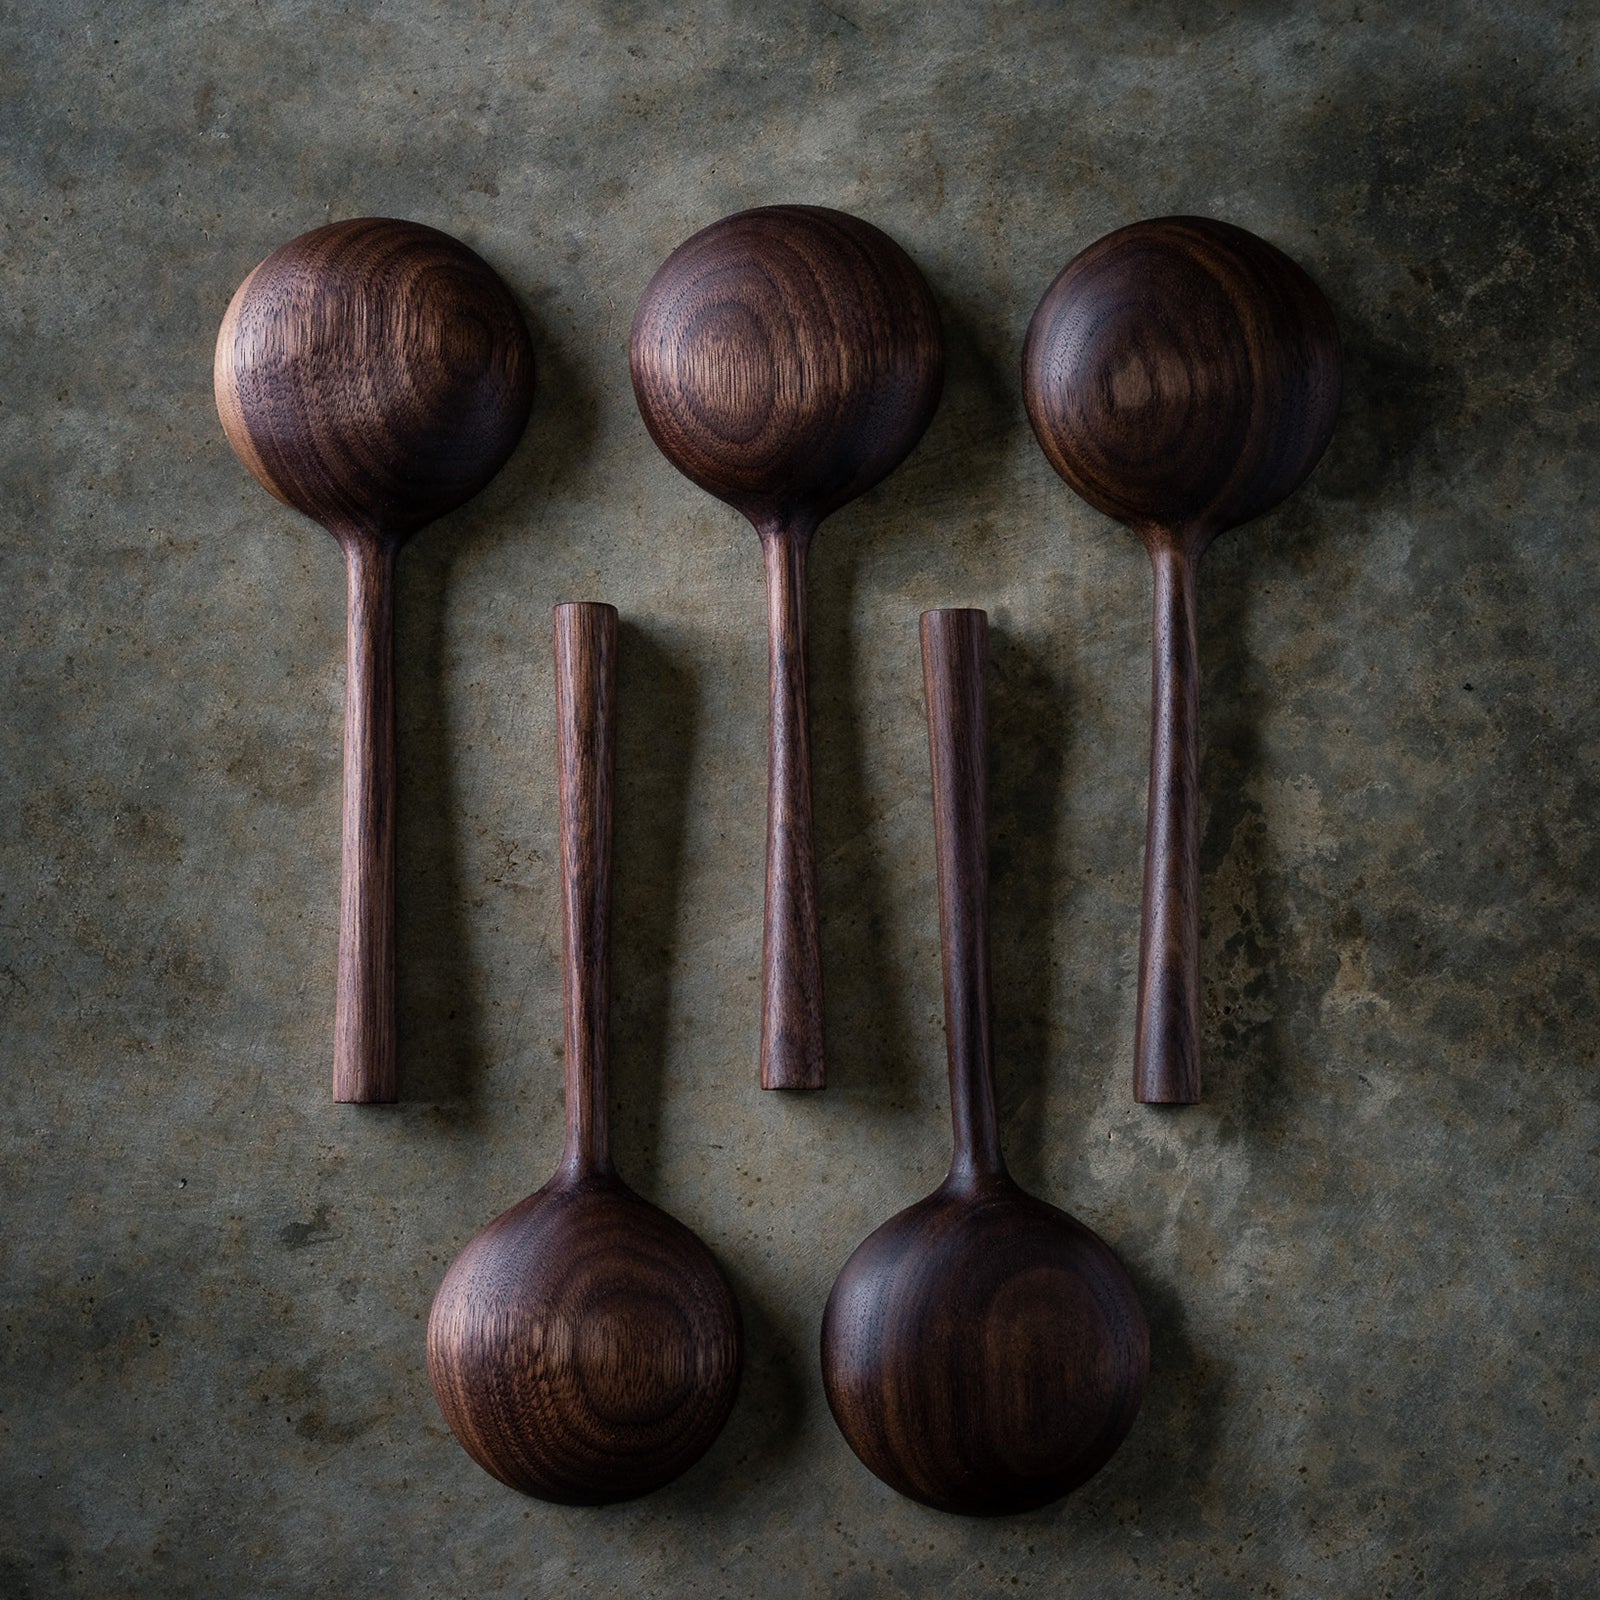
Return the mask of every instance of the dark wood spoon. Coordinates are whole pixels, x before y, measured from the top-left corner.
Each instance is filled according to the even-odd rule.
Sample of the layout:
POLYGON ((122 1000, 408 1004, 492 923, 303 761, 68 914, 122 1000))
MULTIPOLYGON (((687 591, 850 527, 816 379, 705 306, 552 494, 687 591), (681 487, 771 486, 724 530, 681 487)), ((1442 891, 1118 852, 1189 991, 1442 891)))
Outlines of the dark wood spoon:
POLYGON ((858 218, 820 207, 778 206, 740 212, 698 232, 672 253, 648 285, 633 321, 630 357, 635 394, 647 428, 664 455, 689 478, 746 516, 761 538, 765 556, 770 658, 770 721, 767 870, 762 981, 761 1082, 768 1089, 817 1089, 825 1085, 821 966, 813 842, 807 697, 805 571, 812 536, 823 518, 876 484, 912 450, 932 417, 942 388, 942 338, 936 305, 918 269, 894 240, 858 218))
POLYGON ((1134 1079, 1136 1099, 1149 1103, 1191 1103, 1199 1100, 1198 719, 1197 567, 1215 535, 1270 510, 1300 485, 1322 455, 1334 427, 1341 391, 1341 347, 1333 312, 1306 272, 1277 249, 1241 228, 1206 218, 1176 217, 1141 222, 1109 234, 1074 258, 1048 289, 1031 320, 1022 355, 1023 391, 1032 426, 1049 461, 1079 495, 1139 534, 1154 572, 1153 707, 1134 1079))
POLYGON ((742 1336, 739 1308, 707 1248, 687 1227, 632 1192, 611 1166, 607 1119, 610 890, 617 612, 607 604, 558 605, 555 620, 562 870, 567 1132, 562 1162, 550 1182, 475 1235, 452 1265, 436 1294, 428 1326, 428 1370, 440 1408, 458 1440, 482 1467, 516 1489, 545 1500, 594 1505, 648 1493, 683 1472, 708 1449, 732 1408, 741 1368, 742 1336))
POLYGON ((229 443, 266 489, 327 528, 344 550, 348 576, 348 662, 345 704, 343 859, 333 1098, 343 1102, 387 1102, 396 1099, 394 992, 395 801, 392 630, 394 560, 403 539, 475 495, 506 461, 524 431, 533 393, 533 352, 524 322, 508 290, 487 264, 460 242, 432 228, 391 219, 361 219, 320 227, 287 243, 258 265, 235 293, 218 334, 214 373, 216 402, 229 443))
POLYGON ((930 739, 954 1157, 948 1176, 933 1194, 887 1221, 853 1253, 833 1287, 824 1313, 821 1354, 826 1396, 841 1431, 863 1463, 899 1492, 942 1510, 971 1514, 1008 1514, 1043 1505, 1081 1484, 1107 1461, 1132 1425, 1143 1396, 1149 1364, 1149 1331, 1137 1293, 1115 1254, 1090 1228, 1016 1186, 1003 1162, 993 1096, 988 945, 986 615, 973 609, 924 613, 922 644, 930 739))

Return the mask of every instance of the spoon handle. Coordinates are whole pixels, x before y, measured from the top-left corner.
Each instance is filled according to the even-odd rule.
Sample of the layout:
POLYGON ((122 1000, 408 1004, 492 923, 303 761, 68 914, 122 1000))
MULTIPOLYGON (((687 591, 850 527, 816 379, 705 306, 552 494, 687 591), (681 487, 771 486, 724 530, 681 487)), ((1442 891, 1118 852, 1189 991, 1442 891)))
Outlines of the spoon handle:
POLYGON ((1151 749, 1135 1051, 1135 1097, 1141 1103, 1196 1103, 1200 1098, 1199 1028, 1198 811, 1198 755, 1199 687, 1196 606, 1198 550, 1184 540, 1151 542, 1154 595, 1151 749))
POLYGON ((781 526, 762 531, 768 602, 770 718, 767 862, 762 987, 761 1081, 764 1089, 822 1089, 825 1085, 821 962, 812 820, 806 656, 806 563, 811 531, 781 526))
POLYGON ((610 984, 610 914, 618 613, 609 603, 577 602, 554 607, 560 817, 567 1127, 563 1166, 572 1177, 610 1173, 607 1096, 610 984))
POLYGON ((388 1103, 397 1099, 395 1000, 395 747, 393 669, 393 582, 397 542, 363 537, 343 539, 348 572, 347 671, 345 706, 342 881, 335 1031, 334 1100, 343 1103, 388 1103))
POLYGON ((947 1045, 954 1151, 949 1181, 961 1185, 1004 1174, 993 1088, 988 909, 988 813, 987 616, 981 609, 949 609, 924 612, 921 618, 921 640, 931 762, 947 1045))

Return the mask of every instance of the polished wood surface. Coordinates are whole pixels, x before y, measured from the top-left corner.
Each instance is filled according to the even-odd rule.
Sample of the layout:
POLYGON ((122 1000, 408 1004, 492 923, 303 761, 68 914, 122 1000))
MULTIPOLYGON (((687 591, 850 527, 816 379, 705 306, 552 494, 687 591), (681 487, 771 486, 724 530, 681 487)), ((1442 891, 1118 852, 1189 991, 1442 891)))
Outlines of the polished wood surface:
POLYGON ((941 1510, 979 1515, 1019 1512, 1047 1503, 1081 1484, 1106 1462, 1130 1429, 1142 1400, 1149 1364, 1149 1331, 1138 1295, 1116 1256, 1097 1235, 1067 1214, 1021 1190, 1005 1169, 994 1106, 988 946, 986 616, 979 610, 924 613, 922 639, 930 740, 954 1153, 949 1173, 936 1192, 887 1221, 856 1250, 838 1276, 824 1312, 821 1356, 826 1394, 837 1423, 861 1461, 896 1490, 941 1510))
POLYGON ((340 1103, 387 1103, 397 1099, 395 991, 396 897, 396 778, 393 640, 395 542, 375 539, 349 539, 344 546, 347 571, 347 664, 344 706, 341 890, 335 1020, 333 1096, 340 1103))
POLYGON ((1147 547, 1154 574, 1151 758, 1135 1052, 1135 1095, 1143 1103, 1192 1103, 1200 1098, 1197 569, 1200 557, 1217 534, 1270 510, 1301 484, 1323 454, 1333 429, 1341 393, 1342 351, 1333 312, 1309 276, 1282 252, 1239 227, 1206 218, 1174 217, 1137 223, 1106 236, 1074 258, 1046 292, 1029 326, 1022 357, 1024 395, 1033 428, 1050 463, 1086 501, 1129 526, 1147 547))
POLYGON ((739 1308, 707 1248, 689 1229, 630 1190, 611 1165, 607 1125, 610 900, 617 614, 609 605, 558 605, 555 614, 562 866, 567 1129, 563 1160, 550 1182, 474 1236, 450 1268, 435 1297, 428 1328, 428 1367, 437 1402, 457 1439, 485 1470, 524 1493, 560 1503, 597 1504, 645 1494, 682 1473, 710 1447, 733 1405, 741 1369, 742 1335, 739 1308))
POLYGON ((813 840, 806 668, 805 568, 819 521, 881 480, 911 451, 932 417, 942 388, 942 339, 937 309, 920 272, 896 242, 858 218, 819 207, 775 206, 737 213, 699 232, 673 252, 646 288, 633 323, 630 358, 635 392, 645 424, 665 456, 694 482, 746 515, 761 538, 766 566, 770 659, 770 737, 766 906, 763 951, 761 1073, 765 1088, 821 1088, 825 1082, 821 963, 813 840))
POLYGON ((388 219, 361 219, 320 227, 280 247, 249 274, 227 309, 216 345, 214 383, 219 414, 233 450, 271 493, 329 529, 345 552, 349 589, 342 895, 335 1034, 334 1099, 376 1103, 396 1099, 394 994, 395 788, 392 632, 394 561, 401 540, 473 496, 498 471, 521 437, 532 401, 533 355, 526 328, 509 292, 489 267, 462 243, 429 227, 388 219))

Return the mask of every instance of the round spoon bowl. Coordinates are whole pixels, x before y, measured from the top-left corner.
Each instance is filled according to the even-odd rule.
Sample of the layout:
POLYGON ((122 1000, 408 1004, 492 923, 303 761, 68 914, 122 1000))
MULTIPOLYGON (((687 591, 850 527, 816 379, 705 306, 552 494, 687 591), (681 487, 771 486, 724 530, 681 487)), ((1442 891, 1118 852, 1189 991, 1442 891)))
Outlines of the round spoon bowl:
POLYGON ((527 330, 509 291, 486 263, 459 241, 429 227, 401 220, 370 218, 329 224, 302 235, 274 251, 240 285, 225 315, 216 349, 214 383, 219 414, 233 450, 272 494, 332 530, 403 538, 477 494, 507 460, 525 428, 533 392, 533 353, 527 330))
POLYGON ((673 252, 656 272, 638 306, 630 339, 630 365, 640 412, 657 446, 686 476, 757 523, 803 513, 814 523, 877 483, 909 453, 933 416, 942 386, 942 339, 937 309, 923 277, 900 245, 861 219, 822 207, 773 206, 740 212, 699 231, 673 252))
POLYGON ((898 1491, 939 1510, 970 1515, 1012 1514, 1042 1506, 1078 1487, 1106 1462, 1129 1430, 1142 1400, 1149 1363, 1149 1331, 1137 1294, 1116 1256, 1093 1231, 1001 1176, 964 1188, 952 1182, 889 1220, 861 1244, 842 1270, 825 1306, 821 1364, 828 1402, 842 1433, 863 1463, 898 1491))
POLYGON ((613 1179, 565 1182, 559 1177, 476 1234, 453 1264, 435 1297, 428 1329, 428 1368, 441 1410, 460 1443, 485 1470, 522 1492, 562 1504, 598 1504, 647 1494, 684 1472, 712 1444, 733 1405, 741 1366, 742 1337, 738 1307, 707 1248, 690 1230, 613 1179))
POLYGON ((1082 498, 1147 538, 1179 539, 1199 549, 1220 531, 1265 513, 1293 491, 1321 458, 1333 430, 1341 392, 1341 348, 1333 312, 1312 279, 1292 259, 1246 230, 1210 218, 1174 217, 1136 223, 1103 237, 1072 260, 1046 292, 1030 323, 1022 358, 1024 396, 1032 427, 1050 463, 1082 498))

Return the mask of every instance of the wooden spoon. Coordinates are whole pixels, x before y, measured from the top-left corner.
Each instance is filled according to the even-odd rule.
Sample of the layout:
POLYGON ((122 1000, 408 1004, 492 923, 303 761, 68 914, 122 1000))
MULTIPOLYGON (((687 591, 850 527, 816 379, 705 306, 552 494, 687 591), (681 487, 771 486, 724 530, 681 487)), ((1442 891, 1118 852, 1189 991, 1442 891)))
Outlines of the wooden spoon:
POLYGON ((595 1504, 642 1495, 670 1481, 700 1457, 718 1434, 733 1404, 741 1367, 742 1335, 738 1306, 707 1249, 684 1225, 631 1192, 610 1163, 607 1121, 610 884, 617 612, 609 605, 578 603, 555 608, 562 869, 567 1131, 563 1161, 549 1183, 476 1234, 450 1268, 434 1299, 428 1330, 428 1367, 437 1401, 457 1439, 485 1470, 526 1494, 566 1504, 595 1504))
POLYGON ((345 703, 344 833, 334 1076, 336 1102, 384 1102, 396 1099, 394 996, 395 797, 392 626, 394 559, 403 539, 476 494, 504 464, 525 428, 533 391, 533 355, 526 328, 509 292, 489 267, 461 242, 426 226, 388 219, 362 219, 316 228, 281 247, 254 269, 232 298, 217 340, 214 375, 216 403, 233 450, 272 494, 325 526, 344 550, 348 575, 348 664, 345 703))
POLYGON ((1141 1404, 1149 1363, 1148 1328, 1136 1291, 1110 1247, 1083 1224, 1016 1186, 1003 1162, 993 1096, 988 953, 986 615, 973 609, 925 612, 921 631, 931 753, 954 1157, 948 1176, 933 1194, 887 1221, 854 1252, 833 1286, 822 1321, 822 1369, 828 1401, 841 1431, 863 1463, 895 1489, 939 1510, 998 1515, 1038 1507, 1072 1490, 1101 1467, 1126 1435, 1141 1404))
POLYGON ((653 277, 637 309, 631 336, 631 374, 643 420, 660 449, 686 476, 746 516, 761 537, 765 557, 770 657, 770 720, 767 870, 762 989, 761 1079, 764 1089, 823 1088, 825 1081, 821 967, 813 844, 806 669, 805 567, 812 536, 823 517, 874 486, 910 452, 931 419, 942 388, 942 337, 932 294, 909 256, 885 234, 853 216, 817 207, 778 206, 740 212, 704 229, 676 249, 653 277))
POLYGON ((1199 1031, 1197 566, 1215 535, 1268 511, 1299 486, 1321 456, 1331 435, 1341 395, 1341 347, 1333 313, 1313 281, 1283 253, 1241 228, 1205 218, 1175 217, 1137 223, 1109 234, 1079 254, 1052 283, 1031 320, 1022 355, 1023 390, 1033 429, 1050 463, 1087 502, 1128 525, 1145 543, 1153 568, 1155 601, 1151 754, 1135 1061, 1135 1095, 1140 1102, 1192 1103, 1200 1097, 1199 1031))

